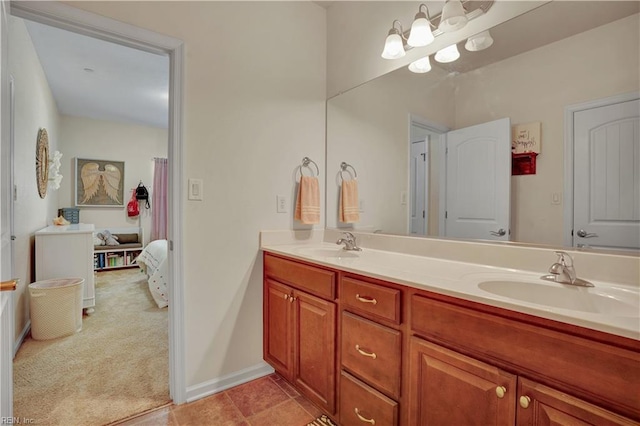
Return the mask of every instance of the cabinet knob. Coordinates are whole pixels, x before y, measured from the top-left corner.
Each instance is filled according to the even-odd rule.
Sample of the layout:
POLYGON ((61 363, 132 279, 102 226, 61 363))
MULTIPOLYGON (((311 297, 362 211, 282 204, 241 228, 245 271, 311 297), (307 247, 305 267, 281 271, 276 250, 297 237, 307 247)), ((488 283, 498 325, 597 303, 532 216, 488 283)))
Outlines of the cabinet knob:
POLYGON ((520 406, 525 409, 527 409, 529 406, 531 401, 529 397, 527 396, 521 396, 519 399, 520 406))
POLYGON ((378 304, 377 303, 377 300, 374 298, 366 297, 362 297, 358 294, 355 295, 357 296, 355 296, 357 300, 363 303, 370 303, 374 305, 378 304))
POLYGON ((498 398, 502 398, 504 397, 506 392, 507 392, 506 388, 503 386, 497 386, 495 390, 498 398))
POLYGON ((376 353, 371 352, 367 352, 361 349, 359 345, 357 344, 356 343, 355 347, 358 352, 362 355, 365 356, 370 357, 375 360, 377 357, 376 353))
POLYGON ((296 300, 296 298, 292 296, 289 298, 289 302, 292 303, 296 300))
POLYGON ((371 425, 375 425, 375 423, 376 423, 374 419, 369 419, 361 415, 358 408, 356 407, 354 411, 355 411, 356 416, 363 422, 370 423, 371 425))

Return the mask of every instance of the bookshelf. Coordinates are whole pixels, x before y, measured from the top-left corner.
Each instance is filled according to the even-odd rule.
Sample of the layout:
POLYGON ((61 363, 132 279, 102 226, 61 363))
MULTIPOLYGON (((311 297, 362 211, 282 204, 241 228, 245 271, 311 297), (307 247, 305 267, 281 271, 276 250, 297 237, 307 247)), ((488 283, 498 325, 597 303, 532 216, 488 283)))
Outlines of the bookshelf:
POLYGON ((132 248, 128 249, 117 249, 105 251, 98 251, 94 252, 94 270, 98 271, 103 270, 126 268, 138 266, 134 262, 135 258, 143 251, 139 248, 132 248))

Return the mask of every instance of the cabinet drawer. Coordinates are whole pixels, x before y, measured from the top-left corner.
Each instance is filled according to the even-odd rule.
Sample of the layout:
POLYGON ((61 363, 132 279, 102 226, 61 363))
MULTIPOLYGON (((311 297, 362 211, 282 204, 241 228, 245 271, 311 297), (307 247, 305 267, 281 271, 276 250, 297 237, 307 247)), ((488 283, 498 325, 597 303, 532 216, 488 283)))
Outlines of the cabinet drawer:
POLYGON ((340 426, 361 426, 369 424, 392 426, 398 424, 398 403, 390 399, 367 385, 342 371, 340 389, 340 426))
POLYGON ((265 275, 273 278, 323 298, 332 300, 335 299, 335 273, 330 271, 300 263, 265 254, 264 261, 264 267, 265 275))
POLYGON ((399 290, 347 277, 342 277, 341 299, 346 307, 355 312, 361 313, 365 316, 375 319, 381 319, 391 321, 397 324, 401 323, 400 311, 401 291, 399 290))
POLYGON ((361 318, 347 312, 343 312, 342 319, 342 335, 341 350, 343 367, 366 381, 381 391, 394 398, 399 398, 400 390, 401 366, 401 332, 392 329, 361 318))

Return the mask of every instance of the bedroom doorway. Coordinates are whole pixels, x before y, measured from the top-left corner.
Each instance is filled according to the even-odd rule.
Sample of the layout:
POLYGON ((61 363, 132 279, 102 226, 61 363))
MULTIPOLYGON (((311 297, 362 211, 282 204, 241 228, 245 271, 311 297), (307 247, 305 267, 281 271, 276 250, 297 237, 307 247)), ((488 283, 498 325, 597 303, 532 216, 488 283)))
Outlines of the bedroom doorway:
MULTIPOLYGON (((168 315, 169 366, 169 386, 171 399, 178 404, 186 400, 183 354, 184 341, 183 326, 182 266, 180 261, 182 249, 181 219, 182 201, 180 183, 182 177, 181 156, 181 132, 183 47, 182 43, 178 40, 104 18, 58 3, 37 3, 29 4, 25 2, 20 4, 11 3, 13 16, 30 20, 101 39, 147 52, 168 56, 170 69, 169 102, 169 120, 165 143, 167 155, 170 164, 168 192, 169 204, 169 229, 168 238, 171 249, 168 254, 169 295, 172 307, 168 315)), ((11 401, 4 401, 8 394, 2 393, 3 406, 11 406, 11 401)), ((3 411, 3 415, 12 415, 3 411)), ((149 155, 148 162, 153 159, 149 155)))

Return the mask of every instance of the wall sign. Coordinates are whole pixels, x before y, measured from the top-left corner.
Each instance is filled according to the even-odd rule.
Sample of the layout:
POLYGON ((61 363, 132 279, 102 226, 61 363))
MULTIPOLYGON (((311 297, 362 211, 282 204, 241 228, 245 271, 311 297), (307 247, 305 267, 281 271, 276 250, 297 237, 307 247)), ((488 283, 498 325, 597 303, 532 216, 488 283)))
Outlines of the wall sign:
POLYGON ((532 152, 540 154, 541 150, 541 122, 533 122, 535 123, 520 124, 512 126, 512 153, 516 154, 532 152))

